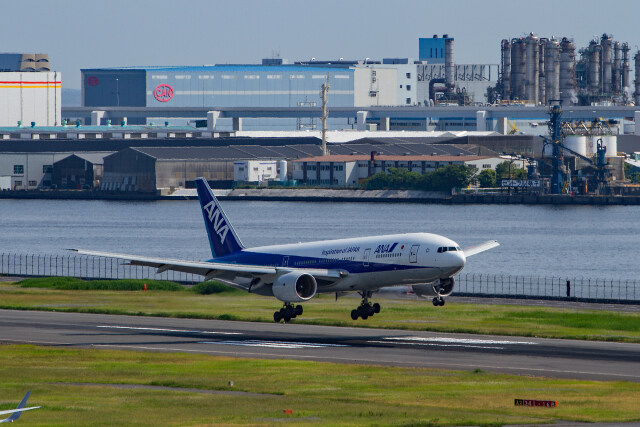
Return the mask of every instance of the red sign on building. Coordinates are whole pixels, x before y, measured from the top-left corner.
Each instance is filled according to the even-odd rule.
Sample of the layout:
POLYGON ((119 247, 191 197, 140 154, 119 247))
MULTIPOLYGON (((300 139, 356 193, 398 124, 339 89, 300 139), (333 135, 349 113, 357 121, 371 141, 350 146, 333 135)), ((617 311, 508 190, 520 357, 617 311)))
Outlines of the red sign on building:
POLYGON ((92 76, 87 79, 87 84, 90 86, 97 86, 99 83, 98 77, 92 76))
POLYGON ((160 102, 167 102, 173 98, 174 92, 173 88, 167 84, 161 84, 156 87, 153 92, 154 97, 160 102))

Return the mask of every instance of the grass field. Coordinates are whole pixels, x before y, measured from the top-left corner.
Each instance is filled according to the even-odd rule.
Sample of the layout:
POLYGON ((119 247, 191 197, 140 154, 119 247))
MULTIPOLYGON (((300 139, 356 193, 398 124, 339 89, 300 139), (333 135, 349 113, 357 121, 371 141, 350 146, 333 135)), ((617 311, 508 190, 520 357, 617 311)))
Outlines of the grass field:
MULTIPOLYGON (((433 307, 429 300, 414 299, 373 298, 382 304, 382 312, 367 320, 352 321, 348 313, 360 303, 357 298, 346 297, 334 302, 334 297, 325 295, 316 298, 304 304, 304 315, 292 321, 298 323, 344 326, 354 326, 447 332, 456 332, 634 342, 640 342, 640 314, 634 313, 505 305, 484 305, 449 303, 443 307, 433 307)), ((0 308, 47 310, 100 313, 273 322, 273 311, 281 306, 276 299, 252 295, 220 285, 206 284, 207 289, 195 290, 208 295, 180 288, 176 291, 69 290, 89 287, 51 279, 47 282, 31 279, 22 285, 0 283, 0 308)), ((110 285, 97 284, 92 289, 123 288, 121 284, 113 281, 110 285)), ((141 289, 143 280, 127 289, 141 289)))
POLYGON ((135 352, 6 345, 0 347, 0 409, 14 408, 27 390, 33 390, 29 404, 43 408, 25 413, 19 422, 26 426, 145 425, 268 425, 279 424, 337 426, 370 425, 392 426, 542 424, 558 420, 592 422, 640 421, 638 406, 640 384, 617 382, 597 382, 550 379, 490 374, 480 371, 462 372, 280 360, 236 359, 189 354, 135 352), (514 407, 514 398, 558 400, 558 408, 514 407), (154 389, 134 387, 162 386, 154 389))

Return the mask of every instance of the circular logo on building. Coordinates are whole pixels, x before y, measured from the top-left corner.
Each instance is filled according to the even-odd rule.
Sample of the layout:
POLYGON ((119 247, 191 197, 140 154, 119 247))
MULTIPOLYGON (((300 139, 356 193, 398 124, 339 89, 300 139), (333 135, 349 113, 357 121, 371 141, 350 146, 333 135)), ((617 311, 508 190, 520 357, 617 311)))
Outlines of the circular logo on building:
POLYGON ((153 92, 154 97, 160 102, 167 102, 173 98, 174 92, 173 88, 169 85, 165 84, 161 84, 156 87, 153 92))
POLYGON ((99 80, 97 77, 93 76, 92 76, 87 79, 87 84, 90 86, 96 86, 99 84, 99 80))

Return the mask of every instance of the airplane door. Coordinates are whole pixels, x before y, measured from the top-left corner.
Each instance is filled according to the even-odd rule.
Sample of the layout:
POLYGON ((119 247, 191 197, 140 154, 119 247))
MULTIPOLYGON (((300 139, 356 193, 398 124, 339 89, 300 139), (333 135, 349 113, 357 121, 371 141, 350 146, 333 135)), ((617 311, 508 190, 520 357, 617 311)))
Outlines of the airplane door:
POLYGON ((288 265, 289 260, 289 256, 284 256, 282 260, 282 265, 283 267, 287 267, 288 265))
POLYGON ((365 267, 369 267, 369 257, 371 249, 370 248, 366 248, 368 249, 365 249, 363 259, 363 266, 365 267))
POLYGON ((410 263, 417 263, 417 257, 420 245, 414 245, 411 247, 410 256, 410 263))

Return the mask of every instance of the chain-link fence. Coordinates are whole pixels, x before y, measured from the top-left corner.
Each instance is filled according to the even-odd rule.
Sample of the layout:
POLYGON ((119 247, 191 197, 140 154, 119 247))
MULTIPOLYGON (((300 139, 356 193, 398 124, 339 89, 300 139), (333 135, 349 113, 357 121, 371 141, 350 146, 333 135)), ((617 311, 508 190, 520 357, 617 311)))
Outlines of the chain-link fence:
MULTIPOLYGON (((602 301, 632 303, 640 303, 640 283, 635 280, 547 277, 534 277, 511 275, 501 275, 465 273, 455 276, 456 284, 454 295, 503 297, 545 299, 570 299, 590 301, 602 301)), ((63 276, 87 279, 148 279, 165 280, 183 283, 197 283, 202 281, 203 277, 196 274, 168 271, 157 274, 155 268, 129 265, 121 260, 109 258, 82 255, 71 253, 67 255, 50 255, 2 253, 0 257, 0 275, 27 277, 48 276, 63 276)))
POLYGON ((172 271, 166 271, 156 275, 156 268, 141 266, 134 266, 117 259, 75 254, 61 255, 22 254, 2 253, 0 257, 0 274, 9 276, 32 277, 41 277, 56 276, 75 277, 85 279, 146 279, 165 280, 183 283, 197 283, 202 281, 203 277, 195 274, 172 271))
POLYGON ((509 297, 548 299, 567 299, 634 303, 640 303, 640 284, 637 280, 608 279, 553 277, 544 277, 463 273, 455 277, 456 281, 455 295, 509 297))

